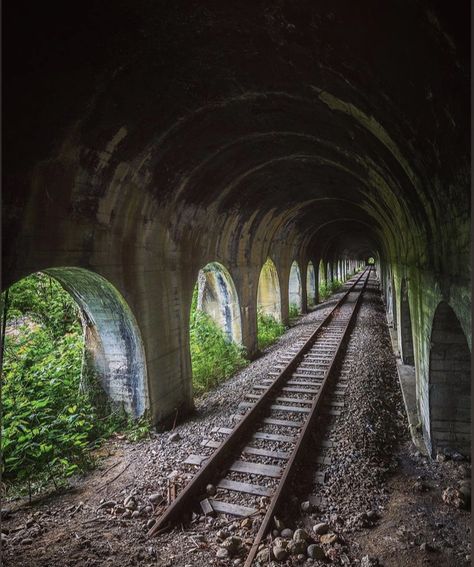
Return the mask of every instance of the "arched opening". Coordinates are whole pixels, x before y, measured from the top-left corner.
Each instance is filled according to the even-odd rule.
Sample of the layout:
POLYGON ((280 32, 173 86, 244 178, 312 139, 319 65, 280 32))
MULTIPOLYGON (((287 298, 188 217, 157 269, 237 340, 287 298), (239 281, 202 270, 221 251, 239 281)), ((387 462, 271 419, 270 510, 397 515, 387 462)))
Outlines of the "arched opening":
POLYGON ((316 284, 316 277, 313 263, 310 261, 307 267, 307 280, 306 278, 307 284, 307 304, 310 309, 315 306, 317 302, 316 291, 317 291, 316 284))
POLYGON ((240 307, 237 293, 232 279, 227 269, 221 263, 211 262, 199 271, 197 281, 194 288, 190 319, 190 347, 194 392, 202 393, 230 376, 238 369, 247 364, 242 346, 242 333, 240 307))
POLYGON ((318 288, 322 288, 320 287, 326 284, 326 273, 325 264, 322 259, 319 264, 318 279, 318 288))
POLYGON ((257 338, 258 348, 262 349, 271 344, 284 332, 285 328, 282 324, 281 309, 281 298, 278 274, 275 265, 269 257, 261 269, 259 279, 257 297, 257 338))
POLYGON ((400 327, 401 335, 401 352, 403 364, 414 366, 414 353, 412 329, 411 318, 408 296, 408 287, 404 278, 401 285, 401 305, 400 303, 401 313, 400 327))
POLYGON ((438 306, 434 315, 431 338, 430 365, 430 383, 429 396, 431 443, 433 455, 440 450, 454 450, 466 455, 470 455, 470 395, 471 391, 470 374, 471 356, 467 340, 460 323, 453 310, 446 301, 442 301, 438 306))
POLYGON ((66 267, 47 269, 24 278, 11 286, 3 296, 5 335, 2 375, 3 391, 3 464, 6 480, 22 492, 25 482, 30 492, 42 489, 51 481, 55 484, 74 473, 87 467, 90 460, 90 449, 95 443, 128 424, 127 414, 135 418, 142 416, 148 407, 145 356, 137 323, 120 293, 102 276, 81 268, 66 267))
POLYGON ((242 342, 242 332, 240 308, 238 296, 232 279, 227 269, 221 263, 213 262, 208 264, 199 272, 197 286, 198 286, 197 309, 201 310, 209 315, 216 324, 225 334, 228 339, 239 344, 242 342))
POLYGON ((290 317, 295 317, 299 315, 302 311, 302 294, 301 275, 299 267, 296 261, 294 261, 291 266, 289 280, 289 313, 290 317))

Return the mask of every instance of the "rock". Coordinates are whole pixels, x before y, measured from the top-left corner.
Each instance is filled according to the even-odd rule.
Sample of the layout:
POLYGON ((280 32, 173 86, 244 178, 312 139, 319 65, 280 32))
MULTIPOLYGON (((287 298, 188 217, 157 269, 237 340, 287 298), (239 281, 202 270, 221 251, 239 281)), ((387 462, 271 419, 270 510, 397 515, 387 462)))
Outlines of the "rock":
POLYGON ((288 553, 286 549, 277 545, 274 545, 272 549, 273 553, 274 556, 276 561, 281 562, 287 559, 288 555, 288 553))
POLYGON ((320 538, 320 542, 323 544, 332 544, 337 542, 338 541, 338 537, 336 534, 332 533, 326 533, 328 534, 321 535, 320 538))
POLYGON ((362 557, 360 565, 360 567, 378 567, 379 563, 378 559, 372 557, 372 558, 367 555, 363 557, 362 557))
POLYGON ((176 442, 182 439, 181 438, 180 433, 176 432, 172 434, 171 434, 168 439, 169 442, 176 442))
POLYGON ((317 523, 319 524, 315 524, 312 529, 315 534, 322 535, 327 533, 329 529, 329 527, 327 523, 317 523))
POLYGON ((132 514, 132 511, 131 510, 127 510, 122 514, 122 518, 128 519, 126 518, 131 518, 132 514))
POLYGON ((280 547, 284 549, 286 549, 287 545, 288 545, 288 541, 283 538, 279 537, 277 537, 274 541, 273 543, 274 547, 280 547))
POLYGON ((246 518, 241 522, 240 527, 243 529, 249 529, 252 527, 253 523, 251 518, 246 518))
POLYGON ((269 563, 270 561, 270 551, 268 548, 264 548, 258 552, 256 558, 257 562, 258 562, 264 565, 269 563))
POLYGON ((153 493, 155 494, 151 494, 148 498, 151 503, 155 505, 157 505, 164 501, 164 497, 161 494, 157 493, 153 493))
POLYGON ((275 529, 276 530, 272 530, 272 534, 274 538, 279 537, 280 533, 279 531, 275 529))
POLYGON ((131 518, 138 518, 140 516, 140 512, 138 510, 134 510, 136 511, 133 511, 131 516, 133 517, 131 518))
POLYGON ((303 540, 299 541, 290 540, 286 548, 289 554, 292 555, 296 555, 303 554, 306 552, 307 546, 307 542, 303 540))
POLYGON ((301 503, 300 506, 301 511, 305 512, 309 512, 310 511, 312 507, 309 501, 305 501, 301 503))
POLYGON ((293 540, 296 542, 301 541, 305 541, 305 542, 310 539, 308 534, 307 533, 304 529, 296 529, 293 535, 293 540))
POLYGON ((217 550, 216 555, 216 557, 220 559, 225 559, 229 557, 229 553, 227 549, 221 547, 217 550))
POLYGON ((227 550, 229 555, 231 556, 235 554, 239 549, 242 545, 242 539, 238 537, 235 536, 231 536, 227 538, 222 542, 221 547, 222 548, 227 550))
POLYGON ((275 516, 274 517, 274 524, 276 529, 281 531, 281 530, 285 528, 284 524, 280 519, 275 516))
POLYGON ((322 561, 326 559, 326 555, 322 547, 316 544, 312 544, 307 547, 307 556, 312 559, 315 560, 322 561))
POLYGON ((230 534, 227 530, 223 529, 222 529, 217 532, 217 538, 224 540, 230 536, 230 534))
POLYGON ((25 538, 21 540, 21 544, 23 545, 27 545, 33 543, 33 539, 29 538, 25 538))
POLYGON ((366 515, 369 520, 372 521, 376 520, 379 516, 378 512, 375 510, 369 510, 366 515))
POLYGON ((155 524, 155 520, 154 519, 150 519, 150 521, 149 519, 146 525, 147 529, 151 529, 155 524))
POLYGON ((285 538, 290 539, 293 537, 293 530, 289 529, 290 528, 286 528, 281 531, 281 537, 285 538))
POLYGON ((4 544, 6 543, 8 539, 7 535, 3 532, 1 532, 1 543, 4 544))
POLYGON ((210 496, 214 496, 217 492, 216 486, 212 484, 208 484, 206 487, 206 493, 210 496))
POLYGON ((448 487, 443 491, 442 496, 442 500, 447 504, 453 506, 457 508, 464 508, 466 505, 466 501, 465 497, 463 493, 457 489, 453 487, 448 487))
POLYGON ((242 564, 243 562, 241 558, 236 558, 233 560, 233 564, 234 566, 238 566, 242 564))

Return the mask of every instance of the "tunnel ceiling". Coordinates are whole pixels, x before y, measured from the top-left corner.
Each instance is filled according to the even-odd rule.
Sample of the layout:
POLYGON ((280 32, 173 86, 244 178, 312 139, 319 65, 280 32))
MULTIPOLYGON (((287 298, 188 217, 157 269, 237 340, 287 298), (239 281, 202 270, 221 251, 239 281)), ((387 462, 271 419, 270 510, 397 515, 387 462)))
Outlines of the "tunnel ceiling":
POLYGON ((135 230, 158 217, 178 241, 184 230, 209 231, 209 213, 235 229, 235 218, 281 238, 293 234, 307 249, 327 254, 414 254, 421 235, 435 243, 448 223, 453 204, 469 214, 469 1, 458 2, 455 9, 440 1, 369 1, 362 4, 350 1, 169 2, 119 0, 114 2, 48 3, 15 2, 5 7, 4 100, 4 227, 12 248, 35 187, 48 185, 47 195, 36 195, 35 199, 50 200, 59 214, 105 222, 120 232, 126 215, 135 214, 135 230), (100 201, 114 194, 106 214, 100 201))

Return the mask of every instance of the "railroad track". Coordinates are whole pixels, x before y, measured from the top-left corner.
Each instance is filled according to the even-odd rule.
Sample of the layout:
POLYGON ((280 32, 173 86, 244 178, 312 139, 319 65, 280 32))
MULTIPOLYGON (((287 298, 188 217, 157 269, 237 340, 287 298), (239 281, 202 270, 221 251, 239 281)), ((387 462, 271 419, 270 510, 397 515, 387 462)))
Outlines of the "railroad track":
MULTIPOLYGON (((216 438, 202 440, 203 454, 189 456, 185 463, 201 467, 196 475, 157 520, 147 535, 152 536, 176 524, 200 505, 205 514, 223 514, 239 517, 261 517, 260 526, 246 559, 245 567, 252 565, 260 544, 271 528, 274 517, 280 510, 288 483, 321 415, 339 416, 343 407, 344 378, 333 387, 336 367, 351 326, 355 319, 359 304, 371 272, 369 268, 347 282, 341 296, 321 321, 315 321, 314 330, 287 350, 273 370, 258 384, 254 384, 238 407, 238 414, 231 417, 238 422, 232 428, 216 427, 212 431, 216 438)), ((320 457, 321 465, 325 457, 320 457)))

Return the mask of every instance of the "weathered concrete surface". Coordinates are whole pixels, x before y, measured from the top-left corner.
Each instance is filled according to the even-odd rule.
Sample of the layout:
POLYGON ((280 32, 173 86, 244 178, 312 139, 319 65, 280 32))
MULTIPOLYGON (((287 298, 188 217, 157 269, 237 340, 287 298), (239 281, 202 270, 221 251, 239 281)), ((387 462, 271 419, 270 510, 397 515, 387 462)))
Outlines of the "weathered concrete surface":
POLYGON ((240 302, 243 344, 251 354, 256 348, 256 306, 260 271, 268 256, 274 260, 280 281, 282 321, 288 320, 288 286, 291 263, 296 259, 301 271, 303 310, 306 302, 307 263, 312 260, 318 282, 321 259, 328 279, 335 278, 339 261, 377 258, 388 306, 399 333, 401 280, 405 278, 412 322, 418 404, 425 430, 429 431, 429 354, 433 314, 442 299, 452 307, 470 344, 469 171, 469 2, 458 2, 455 10, 439 0, 370 2, 362 6, 349 0, 245 3, 212 1, 159 3, 142 0, 113 2, 27 4, 21 0, 5 8, 4 118, 3 287, 32 272, 62 266, 81 267, 101 275, 116 288, 132 312, 143 342, 152 415, 156 421, 192 407, 191 369, 189 351, 189 309, 198 271, 211 262, 219 262, 229 271, 240 302))

